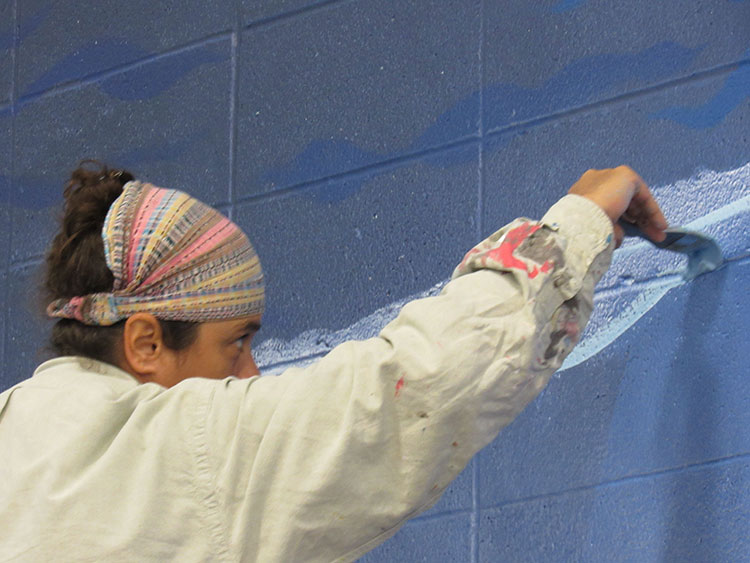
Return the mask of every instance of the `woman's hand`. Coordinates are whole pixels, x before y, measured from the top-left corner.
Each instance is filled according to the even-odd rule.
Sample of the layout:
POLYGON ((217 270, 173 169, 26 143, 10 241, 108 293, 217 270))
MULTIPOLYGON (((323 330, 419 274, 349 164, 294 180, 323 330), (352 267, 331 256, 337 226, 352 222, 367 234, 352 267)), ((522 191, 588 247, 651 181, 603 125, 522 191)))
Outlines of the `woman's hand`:
POLYGON ((623 229, 617 224, 620 218, 636 223, 651 239, 658 242, 664 240, 667 222, 659 206, 642 178, 628 166, 620 166, 612 169, 589 170, 570 188, 569 193, 586 197, 599 205, 613 222, 616 244, 619 247, 624 237, 623 229))

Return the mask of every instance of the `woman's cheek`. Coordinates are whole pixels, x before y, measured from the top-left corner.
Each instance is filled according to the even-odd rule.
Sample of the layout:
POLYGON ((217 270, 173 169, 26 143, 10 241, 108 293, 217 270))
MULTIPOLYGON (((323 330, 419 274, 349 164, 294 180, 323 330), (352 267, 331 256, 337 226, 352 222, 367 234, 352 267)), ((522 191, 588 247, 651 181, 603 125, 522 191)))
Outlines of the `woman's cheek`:
POLYGON ((233 375, 239 378, 247 378, 258 375, 258 370, 249 351, 244 351, 238 358, 233 367, 233 375))

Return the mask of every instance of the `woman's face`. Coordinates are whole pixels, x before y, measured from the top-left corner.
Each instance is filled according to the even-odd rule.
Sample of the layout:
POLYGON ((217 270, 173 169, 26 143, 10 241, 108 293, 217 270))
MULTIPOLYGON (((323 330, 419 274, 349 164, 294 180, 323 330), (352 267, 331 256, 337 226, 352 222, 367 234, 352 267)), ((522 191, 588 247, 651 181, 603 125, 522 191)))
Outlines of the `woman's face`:
POLYGON ((196 340, 187 348, 177 352, 176 365, 177 374, 180 380, 189 377, 202 377, 214 379, 222 379, 229 376, 234 376, 244 378, 260 375, 252 355, 251 346, 253 337, 260 328, 261 314, 250 317, 221 321, 200 323, 196 340))
POLYGON ((221 379, 231 376, 247 378, 260 374, 252 355, 251 346, 253 337, 260 328, 261 315, 250 316, 231 320, 199 323, 196 340, 189 346, 181 350, 173 350, 165 345, 158 320, 148 313, 136 313, 125 323, 121 367, 143 383, 154 382, 168 388, 190 377, 221 379))

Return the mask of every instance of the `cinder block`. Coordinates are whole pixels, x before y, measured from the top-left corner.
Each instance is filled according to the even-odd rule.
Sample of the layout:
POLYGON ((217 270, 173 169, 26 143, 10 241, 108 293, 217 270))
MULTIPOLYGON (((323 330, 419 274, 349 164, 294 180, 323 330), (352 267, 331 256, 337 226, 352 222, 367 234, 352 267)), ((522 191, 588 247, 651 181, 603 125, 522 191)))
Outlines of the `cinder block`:
MULTIPOLYGON (((6 205, 0 202, 0 271, 4 271, 7 269, 9 261, 9 249, 11 237, 11 230, 10 211, 6 205)), ((0 189, 5 189, 1 185, 0 189)))
POLYGON ((11 142, 12 134, 11 119, 10 110, 4 111, 0 110, 0 270, 4 270, 8 264, 10 234, 11 230, 10 219, 10 209, 9 198, 11 186, 10 182, 11 170, 11 142))
POLYGON ((583 106, 692 75, 697 72, 746 59, 750 42, 750 7, 744 2, 723 3, 720 8, 708 0, 694 3, 687 10, 675 1, 659 2, 603 2, 569 1, 539 3, 514 0, 510 2, 489 2, 484 9, 484 129, 490 131, 583 106))
POLYGON ((46 0, 26 0, 18 3, 18 26, 20 43, 18 53, 18 96, 22 97, 50 89, 55 86, 153 57, 159 53, 232 28, 234 23, 234 5, 230 2, 205 3, 198 0, 169 0, 157 2, 146 0, 136 0, 126 3, 106 0, 82 4, 73 0, 50 2, 46 0))
MULTIPOLYGON (((8 275, 6 270, 0 268, 0 365, 5 366, 5 332, 7 312, 9 303, 8 298, 8 275)), ((12 385, 12 379, 7 376, 5 368, 0 371, 0 393, 8 387, 12 385)))
POLYGON ((32 264, 10 270, 8 275, 7 286, 7 314, 8 324, 5 331, 5 354, 0 386, 4 389, 22 380, 32 376, 35 368, 49 356, 46 350, 50 324, 43 313, 44 307, 40 300, 39 289, 42 279, 42 272, 40 264, 32 264))
POLYGON ((750 422, 750 395, 746 383, 747 367, 742 353, 747 341, 745 330, 748 307, 741 298, 749 289, 750 263, 735 262, 671 291, 636 325, 639 329, 637 346, 631 349, 608 425, 607 457, 601 467, 604 480, 620 476, 646 473, 664 468, 678 467, 750 452, 750 437, 745 430, 750 422))
MULTIPOLYGON (((739 296, 747 293, 749 264, 746 259, 671 290, 629 330, 594 357, 552 379, 546 390, 481 454, 479 470, 479 499, 483 507, 595 484, 730 457, 750 451, 750 438, 744 430, 750 423, 750 393, 745 382, 747 371, 743 361, 746 336, 741 328, 746 324, 747 306, 739 296)), ((602 315, 595 330, 604 330, 626 312, 642 287, 620 291, 621 302, 602 315)))
POLYGON ((97 158, 113 165, 125 167, 141 178, 165 187, 181 189, 210 204, 226 203, 229 198, 229 123, 230 45, 227 39, 148 63, 85 86, 35 100, 19 107, 16 119, 15 151, 16 161, 11 206, 17 210, 14 214, 14 230, 30 234, 13 245, 12 258, 16 262, 41 255, 56 226, 50 220, 50 208, 60 204, 63 185, 69 174, 82 158, 97 158))
POLYGON ((469 513, 422 520, 414 520, 408 523, 393 537, 377 548, 358 560, 362 563, 389 562, 405 561, 412 562, 458 562, 471 560, 471 540, 470 535, 471 518, 469 513))
POLYGON ((606 349, 583 365, 552 377, 546 389, 507 427, 500 432, 499 436, 480 453, 478 486, 480 506, 486 507, 593 484, 600 481, 600 467, 607 454, 608 422, 617 399, 618 385, 625 369, 622 358, 632 347, 633 334, 627 333, 613 346, 606 349))
POLYGON ((675 183, 688 181, 705 169, 723 171, 735 169, 746 164, 750 153, 750 139, 746 133, 746 124, 750 118, 750 107, 743 96, 738 96, 735 83, 742 83, 747 67, 739 67, 716 75, 570 115, 519 132, 492 136, 487 142, 483 160, 485 167, 484 231, 488 233, 517 215, 538 217, 575 182, 587 168, 603 168, 625 164, 632 166, 650 186, 660 189, 663 196, 672 200, 665 210, 668 220, 693 219, 709 211, 701 204, 705 197, 686 192, 686 200, 681 202, 671 195, 675 183), (703 127, 708 118, 713 125, 703 127))
POLYGON ((266 0, 262 1, 254 0, 241 0, 242 19, 243 25, 248 25, 272 18, 298 11, 308 7, 312 7, 331 2, 328 0, 266 0))
POLYGON ((11 97, 13 74, 13 52, 14 40, 13 27, 14 22, 13 13, 13 2, 3 2, 0 6, 0 106, 10 101, 11 97))
MULTIPOLYGON (((449 151, 437 158, 404 162, 395 167, 319 184, 279 196, 268 197, 237 206, 234 219, 248 234, 259 254, 266 274, 267 308, 258 343, 270 337, 289 339, 311 330, 325 340, 326 332, 345 328, 383 307, 406 297, 428 290, 435 284, 448 278, 464 253, 476 243, 476 208, 478 196, 478 146, 472 145, 449 151)), ((383 326, 372 326, 371 336, 383 326)))
POLYGON ((479 129, 479 103, 476 93, 479 88, 479 1, 402 3, 396 9, 386 0, 347 2, 300 14, 270 26, 253 27, 243 32, 239 56, 238 159, 237 179, 238 195, 258 194, 327 177, 478 135, 479 129))
POLYGON ((745 561, 750 550, 750 488, 746 485, 750 479, 750 462, 746 455, 730 461, 694 467, 672 472, 507 505, 482 511, 479 523, 479 562, 607 561, 745 561))
POLYGON ((468 511, 472 510, 473 502, 473 476, 476 459, 473 459, 451 484, 447 488, 438 502, 430 509, 423 514, 420 518, 430 518, 445 513, 459 511, 468 511))

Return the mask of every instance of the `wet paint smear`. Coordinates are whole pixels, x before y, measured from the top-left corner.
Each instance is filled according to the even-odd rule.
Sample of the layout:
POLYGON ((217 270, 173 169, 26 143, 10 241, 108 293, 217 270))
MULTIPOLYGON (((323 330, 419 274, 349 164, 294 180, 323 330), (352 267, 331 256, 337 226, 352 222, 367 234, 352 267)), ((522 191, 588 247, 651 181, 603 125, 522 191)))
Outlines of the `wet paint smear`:
MULTIPOLYGON (((672 289, 690 283, 680 271, 656 278, 644 286, 631 301, 623 305, 619 305, 616 313, 611 313, 612 303, 598 303, 581 342, 565 360, 558 373, 576 366, 592 357, 611 344, 650 310, 672 289)), ((750 196, 746 196, 712 212, 707 215, 687 224, 687 228, 698 231, 702 231, 714 225, 730 222, 740 216, 750 216, 750 196)), ((637 245, 648 252, 647 243, 637 245)), ((730 237, 735 235, 730 231, 725 234, 730 237)))
MULTIPOLYGON (((715 238, 722 248, 726 260, 747 255, 750 248, 746 239, 726 227, 735 222, 741 230, 750 216, 750 162, 736 169, 717 172, 704 170, 692 177, 652 189, 670 221, 693 230, 701 231, 715 238)), ((288 341, 274 338, 262 341, 255 351, 259 365, 263 366, 266 373, 279 373, 289 367, 302 367, 346 340, 362 340, 376 336, 382 327, 395 318, 400 310, 407 302, 439 294, 449 280, 442 280, 424 292, 407 297, 377 310, 348 327, 335 331, 324 329, 311 329, 288 341)), ((558 373, 582 363, 612 343, 650 310, 673 288, 685 283, 680 271, 655 272, 645 281, 629 303, 610 314, 615 300, 612 293, 599 300, 580 342, 566 359, 558 373)), ((634 278, 643 273, 632 268, 631 263, 654 268, 667 261, 664 251, 657 251, 649 244, 644 242, 630 245, 615 252, 611 268, 606 275, 624 278, 625 273, 634 278)), ((397 393, 402 388, 397 383, 397 393)))

